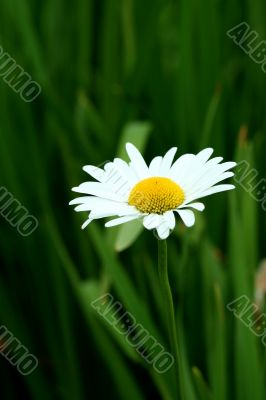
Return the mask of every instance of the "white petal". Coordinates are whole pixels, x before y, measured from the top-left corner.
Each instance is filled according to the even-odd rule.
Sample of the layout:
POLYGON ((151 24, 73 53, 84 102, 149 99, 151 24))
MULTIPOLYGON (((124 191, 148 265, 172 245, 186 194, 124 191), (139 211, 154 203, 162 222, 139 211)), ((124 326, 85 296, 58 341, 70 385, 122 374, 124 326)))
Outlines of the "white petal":
POLYGON ((137 174, 140 179, 143 179, 148 176, 148 168, 141 154, 137 148, 132 144, 131 143, 127 143, 126 145, 126 149, 129 157, 131 161, 133 167, 137 174))
POLYGON ((169 236, 170 232, 169 227, 168 228, 167 223, 163 222, 165 223, 162 223, 158 228, 157 226, 157 231, 159 238, 163 240, 167 238, 169 236))
POLYGON ((164 219, 167 224, 167 225, 171 230, 174 229, 175 225, 175 217, 173 211, 168 211, 164 213, 163 216, 164 219))
POLYGON ((126 200, 125 196, 121 196, 112 191, 107 185, 96 182, 87 182, 83 183, 77 187, 72 188, 72 190, 76 192, 88 194, 101 197, 102 198, 113 200, 115 201, 122 202, 126 200))
POLYGON ((207 176, 206 174, 205 180, 202 180, 197 183, 193 188, 185 190, 187 198, 188 197, 193 196, 206 190, 212 187, 218 183, 235 175, 234 174, 233 172, 224 172, 223 174, 217 175, 207 176))
POLYGON ((186 181, 186 177, 188 173, 189 170, 194 166, 195 160, 195 155, 193 154, 185 154, 176 160, 175 162, 172 166, 169 174, 169 178, 171 178, 176 182, 182 186, 182 183, 186 181))
POLYGON ((149 176, 159 176, 160 172, 161 162, 162 164, 162 157, 160 156, 156 156, 151 162, 149 166, 149 176))
MULTIPOLYGON (((201 171, 203 171, 205 167, 208 163, 208 161, 207 161, 213 152, 213 148, 206 148, 200 152, 196 155, 194 161, 190 163, 190 165, 186 167, 185 171, 186 172, 182 174, 182 178, 184 178, 179 182, 182 183, 183 190, 189 188, 189 185, 194 176, 199 174, 202 175, 201 171)), ((216 164, 217 162, 217 158, 215 162, 216 164)))
POLYGON ((117 158, 114 159, 114 164, 121 172, 125 178, 127 178, 130 183, 134 185, 135 184, 138 182, 138 178, 136 174, 134 173, 130 167, 124 160, 117 158))
POLYGON ((186 183, 190 178, 196 172, 203 168, 203 167, 206 163, 207 160, 211 154, 213 150, 208 148, 203 150, 192 158, 191 162, 187 165, 183 166, 182 170, 183 168, 182 176, 184 179, 182 183, 186 183))
POLYGON ((133 176, 132 171, 131 171, 128 166, 128 170, 131 172, 131 176, 129 173, 124 173, 124 169, 121 165, 119 161, 116 161, 119 159, 117 159, 113 162, 111 162, 105 165, 105 173, 104 182, 106 186, 110 188, 110 192, 111 191, 123 197, 127 197, 129 193, 130 190, 134 184, 134 181, 130 181, 133 176))
POLYGON ((201 193, 199 198, 211 195, 212 194, 224 191, 231 190, 235 188, 235 186, 230 184, 222 184, 224 185, 220 185, 214 186, 205 191, 201 193))
POLYGON ((124 206, 128 206, 127 203, 116 202, 111 200, 106 199, 92 196, 85 196, 73 200, 69 203, 72 205, 75 204, 79 204, 76 208, 75 206, 75 211, 89 211, 95 209, 104 209, 108 207, 114 206, 120 209, 124 207, 124 206))
POLYGON ((211 148, 207 148, 201 151, 196 155, 197 161, 199 161, 202 165, 206 163, 205 162, 209 159, 212 154, 214 150, 211 148))
POLYGON ((199 167, 196 166, 194 170, 189 172, 191 173, 187 176, 185 182, 183 182, 183 189, 185 190, 189 190, 195 186, 205 175, 206 174, 212 171, 215 166, 221 161, 224 159, 221 157, 216 157, 206 162, 203 166, 199 167))
POLYGON ((162 175, 163 174, 169 174, 169 169, 170 171, 171 165, 172 163, 177 150, 177 147, 173 147, 167 152, 163 158, 162 162, 160 167, 162 175))
POLYGON ((203 169, 203 172, 200 178, 199 177, 196 184, 199 185, 203 184, 206 181, 210 178, 211 179, 221 176, 224 173, 235 166, 237 164, 233 162, 228 162, 224 163, 216 165, 209 169, 205 171, 203 169))
POLYGON ((234 173, 232 172, 225 172, 217 176, 216 176, 211 179, 204 181, 203 185, 206 185, 208 188, 214 185, 223 180, 230 178, 234 176, 234 173))
POLYGON ((115 181, 116 182, 120 176, 120 174, 115 167, 113 162, 109 162, 105 164, 104 169, 104 176, 102 180, 102 183, 106 184, 107 186, 112 187, 115 181))
POLYGON ((178 207, 180 209, 187 208, 191 208, 195 209, 199 211, 203 211, 205 209, 205 205, 203 203, 199 202, 197 202, 188 204, 185 203, 178 207))
POLYGON ((233 168, 238 164, 235 162, 226 162, 219 165, 223 166, 222 167, 222 170, 223 172, 229 169, 233 168))
MULTIPOLYGON (((77 212, 87 211, 91 211, 92 210, 94 206, 91 202, 87 202, 87 203, 80 204, 73 209, 77 212)), ((97 199, 96 197, 95 199, 97 199)))
POLYGON ((194 211, 188 210, 182 210, 176 209, 178 210, 175 210, 180 216, 186 226, 189 227, 193 226, 195 222, 195 216, 193 212, 194 211))
POLYGON ((113 216, 125 216, 139 215, 138 209, 137 211, 135 207, 134 207, 124 204, 121 208, 121 205, 111 205, 111 204, 107 206, 103 208, 104 207, 95 207, 91 212, 89 216, 92 219, 96 219, 113 216))
POLYGON ((92 219, 88 218, 90 219, 88 219, 82 224, 81 229, 85 229, 92 221, 92 219))
POLYGON ((171 173, 173 173, 173 174, 178 170, 188 163, 189 163, 193 160, 195 160, 195 155, 193 154, 188 153, 181 156, 175 161, 171 168, 171 173))
POLYGON ((86 165, 85 167, 84 165, 82 169, 90 175, 95 179, 99 181, 100 182, 102 182, 102 179, 104 179, 105 171, 99 168, 92 165, 86 165))
POLYGON ((184 183, 182 188, 185 192, 186 196, 186 204, 196 199, 201 197, 201 193, 206 191, 218 183, 233 176, 234 174, 232 171, 228 172, 228 169, 232 168, 237 164, 234 162, 227 162, 220 164, 216 163, 217 158, 208 161, 202 168, 199 168, 198 172, 191 175, 184 183))
POLYGON ((110 227, 122 224, 136 219, 140 217, 141 216, 139 213, 138 215, 130 216, 125 216, 118 218, 112 220, 107 222, 105 225, 105 227, 110 227))
POLYGON ((149 230, 153 229, 160 225, 160 224, 162 221, 162 215, 158 215, 158 214, 153 213, 144 217, 143 222, 144 227, 149 230))
POLYGON ((70 201, 69 204, 70 205, 80 204, 84 203, 88 200, 94 197, 90 196, 84 196, 82 197, 76 198, 70 201))

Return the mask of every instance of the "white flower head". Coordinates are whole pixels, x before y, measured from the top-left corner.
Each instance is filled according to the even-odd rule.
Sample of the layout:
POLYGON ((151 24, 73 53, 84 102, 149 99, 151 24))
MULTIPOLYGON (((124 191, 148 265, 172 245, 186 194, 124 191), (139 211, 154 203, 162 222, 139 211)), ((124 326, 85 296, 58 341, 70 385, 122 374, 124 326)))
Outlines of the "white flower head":
POLYGON ((155 228, 160 239, 166 239, 175 226, 175 212, 179 215, 187 227, 193 226, 195 222, 195 216, 193 210, 204 211, 204 203, 194 201, 212 194, 232 189, 236 186, 229 184, 217 184, 222 181, 233 176, 233 172, 227 171, 235 166, 236 162, 227 162, 221 163, 222 157, 210 158, 214 150, 208 147, 197 154, 185 154, 181 156, 173 163, 174 158, 177 148, 173 147, 163 157, 159 156, 155 157, 148 167, 140 153, 134 145, 127 143, 126 148, 130 160, 129 164, 119 158, 115 158, 113 162, 106 163, 103 169, 90 165, 82 167, 95 181, 85 182, 71 190, 87 195, 74 199, 69 203, 76 206, 75 211, 89 211, 88 218, 82 226, 83 230, 92 220, 107 217, 116 217, 104 225, 108 227, 115 226, 137 219, 141 220, 145 228, 151 230, 155 228))

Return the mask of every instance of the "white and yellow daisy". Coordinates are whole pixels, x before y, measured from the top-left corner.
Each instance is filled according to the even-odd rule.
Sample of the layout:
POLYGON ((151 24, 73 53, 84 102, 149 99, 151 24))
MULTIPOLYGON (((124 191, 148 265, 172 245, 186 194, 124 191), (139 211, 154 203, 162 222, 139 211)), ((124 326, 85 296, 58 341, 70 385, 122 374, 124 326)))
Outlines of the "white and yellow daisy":
POLYGON ((173 147, 163 157, 159 156, 155 157, 148 167, 137 148, 130 143, 126 143, 126 149, 130 160, 129 164, 118 157, 112 162, 107 162, 103 169, 90 165, 84 166, 83 170, 97 181, 84 182, 71 190, 87 195, 70 201, 71 205, 76 204, 75 211, 89 211, 88 218, 82 226, 83 230, 92 220, 114 216, 119 217, 106 222, 105 227, 111 227, 137 219, 141 220, 146 229, 156 229, 159 238, 166 239, 175 226, 175 213, 179 215, 187 227, 193 226, 195 222, 195 216, 193 210, 203 211, 205 207, 203 203, 194 201, 212 194, 233 189, 236 186, 229 184, 216 184, 233 176, 233 172, 227 171, 235 166, 236 162, 227 162, 221 163, 222 157, 210 158, 214 150, 208 147, 197 154, 184 154, 173 163, 174 158, 177 148, 173 147))

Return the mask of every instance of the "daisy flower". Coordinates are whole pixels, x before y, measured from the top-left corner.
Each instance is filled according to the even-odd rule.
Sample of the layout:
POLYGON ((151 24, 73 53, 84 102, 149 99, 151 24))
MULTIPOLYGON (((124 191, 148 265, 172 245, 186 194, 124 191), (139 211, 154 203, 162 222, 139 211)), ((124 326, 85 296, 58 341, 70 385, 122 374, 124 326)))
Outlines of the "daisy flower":
POLYGON ((129 164, 120 158, 116 158, 111 162, 107 162, 103 168, 96 167, 91 165, 84 166, 83 170, 96 180, 83 183, 71 190, 86 195, 70 201, 70 205, 76 205, 75 211, 89 211, 88 218, 82 226, 83 230, 92 220, 108 217, 117 217, 105 223, 105 227, 111 227, 137 219, 141 220, 145 228, 151 230, 155 228, 160 239, 166 239, 175 226, 175 214, 179 215, 187 227, 193 226, 195 222, 194 210, 204 211, 204 203, 196 201, 212 194, 233 189, 236 186, 229 184, 217 184, 235 175, 229 170, 235 166, 236 162, 227 162, 221 163, 222 157, 210 158, 214 150, 208 147, 197 154, 184 154, 173 162, 177 149, 176 147, 171 148, 163 157, 159 156, 155 157, 148 166, 137 148, 132 143, 126 143, 126 149, 130 160, 129 164))

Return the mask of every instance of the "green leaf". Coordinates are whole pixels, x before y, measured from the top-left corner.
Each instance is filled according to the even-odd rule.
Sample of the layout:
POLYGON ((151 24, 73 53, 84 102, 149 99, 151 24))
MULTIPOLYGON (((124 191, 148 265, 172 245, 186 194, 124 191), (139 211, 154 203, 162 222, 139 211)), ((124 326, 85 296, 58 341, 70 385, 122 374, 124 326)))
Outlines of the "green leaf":
POLYGON ((213 398, 209 389, 205 381, 204 380, 200 370, 196 367, 193 367, 192 370, 193 376, 195 383, 198 395, 198 400, 212 400, 213 398))
POLYGON ((133 144, 137 147, 140 152, 143 152, 146 146, 147 141, 151 131, 152 127, 151 123, 147 121, 146 122, 134 121, 126 124, 122 132, 121 138, 119 144, 117 153, 120 158, 124 159, 128 158, 125 148, 125 143, 129 142, 133 144))
POLYGON ((132 221, 122 225, 119 230, 116 238, 115 245, 115 250, 119 252, 120 252, 126 249, 134 242, 144 229, 143 226, 139 220, 136 220, 132 221))
MULTIPOLYGON (((123 159, 128 158, 125 148, 125 144, 129 142, 133 144, 138 148, 140 152, 143 152, 146 146, 147 141, 152 128, 151 124, 148 122, 142 122, 134 121, 136 122, 131 122, 126 125, 123 130, 118 148, 117 156, 123 159)), ((120 252, 124 250, 130 246, 136 240, 143 230, 142 224, 138 221, 134 221, 122 225, 113 230, 108 232, 108 239, 110 243, 114 243, 114 247, 116 251, 120 252)))

